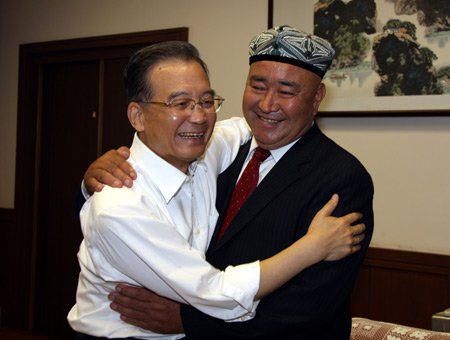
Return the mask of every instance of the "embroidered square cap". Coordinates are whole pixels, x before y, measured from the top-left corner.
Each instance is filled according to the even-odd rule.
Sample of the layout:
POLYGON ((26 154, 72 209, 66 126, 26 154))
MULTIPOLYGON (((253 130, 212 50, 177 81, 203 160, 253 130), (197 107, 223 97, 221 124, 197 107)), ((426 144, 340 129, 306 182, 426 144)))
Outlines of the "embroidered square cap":
POLYGON ((335 54, 334 50, 329 42, 319 37, 299 30, 289 26, 285 25, 272 28, 261 33, 252 39, 249 46, 250 64, 255 62, 264 60, 288 63, 303 68, 316 74, 322 78, 330 66, 335 54))

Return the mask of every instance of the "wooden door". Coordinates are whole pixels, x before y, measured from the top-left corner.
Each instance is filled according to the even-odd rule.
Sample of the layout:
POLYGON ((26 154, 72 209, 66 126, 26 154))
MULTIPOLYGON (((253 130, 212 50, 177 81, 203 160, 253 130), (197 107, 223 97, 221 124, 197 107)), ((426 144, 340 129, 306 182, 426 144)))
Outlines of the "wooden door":
POLYGON ((127 107, 126 95, 124 90, 123 73, 124 68, 129 58, 114 58, 104 61, 104 82, 103 91, 104 103, 102 125, 102 136, 100 148, 100 153, 102 154, 107 151, 122 145, 129 146, 131 145, 134 131, 129 122, 126 111, 127 107))
POLYGON ((66 316, 74 302, 79 268, 76 256, 82 236, 78 220, 71 216, 71 208, 80 183, 80 176, 97 154, 98 109, 99 101, 99 61, 87 61, 47 64, 42 66, 42 92, 41 127, 39 163, 39 178, 37 222, 36 264, 34 315, 35 332, 57 337, 72 335, 66 321, 66 316))

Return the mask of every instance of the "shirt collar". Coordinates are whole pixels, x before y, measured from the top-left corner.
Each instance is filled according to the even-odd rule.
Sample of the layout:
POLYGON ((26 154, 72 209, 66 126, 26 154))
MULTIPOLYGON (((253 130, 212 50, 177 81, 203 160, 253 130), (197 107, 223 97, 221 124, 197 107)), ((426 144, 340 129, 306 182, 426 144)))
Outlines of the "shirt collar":
POLYGON ((183 184, 193 176, 197 167, 197 162, 190 163, 189 170, 190 175, 185 174, 160 157, 151 150, 141 141, 136 133, 134 137, 132 146, 130 147, 131 157, 134 162, 133 166, 136 167, 139 174, 138 176, 142 176, 149 177, 156 185, 164 197, 167 203, 173 198, 180 189, 183 184))
MULTIPOLYGON (((270 150, 272 156, 276 164, 284 155, 301 137, 300 138, 289 144, 274 150, 270 150)), ((253 154, 255 149, 258 147, 257 143, 253 137, 252 139, 248 156, 247 155, 247 160, 250 159, 253 154)))
MULTIPOLYGON (((287 145, 284 146, 274 150, 270 150, 272 156, 276 164, 284 155, 295 143, 301 139, 301 137, 287 145)), ((254 137, 253 136, 251 143, 249 153, 247 157, 248 161, 252 155, 253 155, 254 151, 258 146, 256 141, 254 137)), ((315 123, 315 122, 314 120, 311 125, 312 127, 315 123)))

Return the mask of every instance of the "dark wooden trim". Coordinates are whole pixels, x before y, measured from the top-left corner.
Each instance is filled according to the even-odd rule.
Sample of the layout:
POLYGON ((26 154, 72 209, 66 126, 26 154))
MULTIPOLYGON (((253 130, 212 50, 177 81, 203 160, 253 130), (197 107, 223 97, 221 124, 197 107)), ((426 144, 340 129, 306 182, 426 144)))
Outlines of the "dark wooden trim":
POLYGON ((397 323, 420 328, 431 329, 431 318, 433 314, 443 311, 450 306, 450 255, 436 254, 378 248, 369 248, 359 276, 352 294, 352 315, 388 322, 397 323))
POLYGON ((268 29, 272 28, 273 26, 273 0, 268 0, 268 29))
POLYGON ((390 110, 382 111, 334 111, 336 112, 328 111, 319 111, 317 115, 319 117, 441 117, 450 115, 450 110, 424 110, 418 111, 414 110, 396 111, 388 111, 390 110))
POLYGON ((19 46, 19 53, 32 57, 33 64, 39 64, 74 61, 96 60, 103 55, 110 57, 122 57, 125 55, 129 56, 136 50, 136 46, 140 46, 154 42, 173 40, 188 41, 188 27, 179 28, 160 30, 155 31, 120 34, 103 37, 92 37, 25 44, 19 46))
POLYGON ((0 328, 0 339, 9 340, 58 340, 53 338, 52 338, 40 335, 33 334, 29 332, 14 329, 4 328, 0 328))
POLYGON ((93 49, 99 47, 114 47, 122 45, 138 45, 150 43, 149 37, 153 36, 153 41, 179 40, 186 41, 188 37, 188 27, 178 27, 180 28, 167 29, 120 34, 69 39, 65 40, 57 40, 45 42, 32 43, 23 45, 33 49, 35 53, 46 53, 50 50, 64 52, 76 50, 80 50, 93 49))
POLYGON ((440 270, 437 268, 442 268, 444 272, 450 271, 450 255, 427 253, 379 248, 369 248, 365 258, 364 264, 376 266, 377 261, 382 261, 386 267, 396 268, 406 266, 417 266, 429 268, 435 268, 435 270, 440 270))

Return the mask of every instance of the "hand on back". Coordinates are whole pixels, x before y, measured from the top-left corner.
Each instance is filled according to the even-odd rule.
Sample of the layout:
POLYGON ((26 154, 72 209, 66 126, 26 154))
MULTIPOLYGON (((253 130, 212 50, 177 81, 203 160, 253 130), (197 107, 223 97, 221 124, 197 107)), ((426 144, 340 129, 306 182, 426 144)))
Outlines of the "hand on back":
POLYGON ((135 170, 126 162, 130 155, 130 150, 126 147, 121 147, 118 149, 109 151, 100 157, 91 164, 84 175, 84 183, 88 191, 91 195, 95 192, 101 191, 105 185, 117 188, 119 188, 123 185, 131 188, 133 180, 137 177, 135 170))

